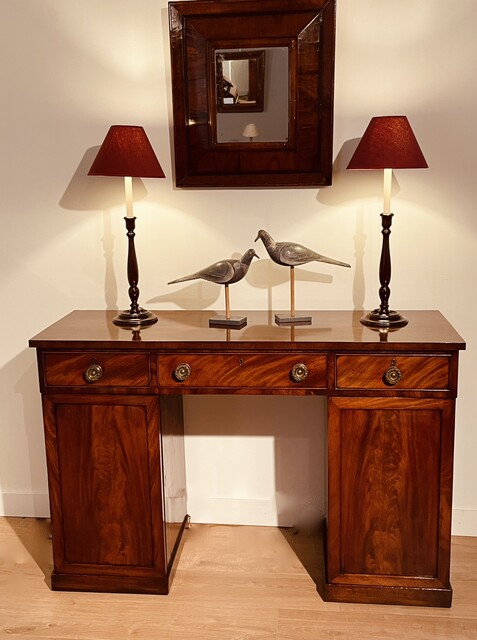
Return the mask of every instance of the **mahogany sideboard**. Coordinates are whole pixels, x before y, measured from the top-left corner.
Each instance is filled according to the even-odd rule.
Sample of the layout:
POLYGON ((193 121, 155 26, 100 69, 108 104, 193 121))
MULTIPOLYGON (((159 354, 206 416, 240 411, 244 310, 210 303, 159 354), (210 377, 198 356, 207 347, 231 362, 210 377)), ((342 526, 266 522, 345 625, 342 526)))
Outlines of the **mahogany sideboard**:
POLYGON ((54 560, 52 589, 168 594, 187 521, 182 394, 249 394, 324 395, 328 403, 328 504, 326 520, 324 599, 332 601, 439 606, 451 606, 450 555, 455 400, 457 395, 458 355, 466 343, 438 311, 407 311, 408 326, 385 334, 360 324, 361 311, 311 311, 312 325, 276 326, 272 312, 247 310, 248 325, 241 330, 209 328, 210 311, 162 311, 156 324, 136 332, 112 325, 113 311, 74 311, 29 341, 37 351, 45 430, 54 560))

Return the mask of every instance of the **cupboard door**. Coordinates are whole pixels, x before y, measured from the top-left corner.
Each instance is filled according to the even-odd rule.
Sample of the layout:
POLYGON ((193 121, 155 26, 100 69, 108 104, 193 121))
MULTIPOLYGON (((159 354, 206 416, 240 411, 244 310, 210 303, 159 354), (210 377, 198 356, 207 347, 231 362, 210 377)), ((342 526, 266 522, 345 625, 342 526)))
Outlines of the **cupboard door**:
POLYGON ((159 420, 158 399, 149 397, 81 396, 58 395, 44 397, 44 407, 55 567, 56 578, 60 574, 83 574, 100 576, 151 577, 166 578, 165 547, 163 531, 159 420))
POLYGON ((351 596, 354 601, 360 601, 360 594, 376 592, 385 595, 387 589, 390 602, 411 602, 427 597, 441 597, 441 605, 450 604, 451 592, 449 578, 454 402, 450 400, 391 398, 329 398, 329 502, 327 542, 327 582, 330 593, 340 585, 344 602, 351 596), (427 596, 421 595, 428 588, 427 596))

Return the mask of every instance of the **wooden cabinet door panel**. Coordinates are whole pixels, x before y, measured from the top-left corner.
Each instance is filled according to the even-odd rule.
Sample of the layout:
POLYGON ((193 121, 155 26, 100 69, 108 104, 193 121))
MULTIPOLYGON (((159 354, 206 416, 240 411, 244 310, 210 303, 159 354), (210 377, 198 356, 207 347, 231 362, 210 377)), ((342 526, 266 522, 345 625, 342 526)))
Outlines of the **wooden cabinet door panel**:
POLYGON ((430 580, 437 586, 448 586, 451 507, 454 403, 450 400, 386 398, 331 398, 329 403, 329 476, 328 553, 328 581, 347 584, 415 586, 416 580, 430 580))
POLYGON ((159 419, 157 398, 124 398, 101 396, 78 399, 70 396, 46 396, 45 401, 45 423, 48 434, 49 479, 54 535, 56 569, 61 571, 112 574, 147 575, 158 570, 164 574, 164 546, 162 539, 161 489, 159 453, 159 419))

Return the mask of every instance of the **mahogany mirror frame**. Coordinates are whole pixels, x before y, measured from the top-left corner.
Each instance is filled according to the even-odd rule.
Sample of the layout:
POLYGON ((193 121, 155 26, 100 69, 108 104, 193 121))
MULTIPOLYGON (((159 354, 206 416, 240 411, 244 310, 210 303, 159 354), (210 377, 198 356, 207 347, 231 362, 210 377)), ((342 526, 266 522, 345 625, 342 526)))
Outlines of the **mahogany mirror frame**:
POLYGON ((218 0, 181 0, 169 2, 169 23, 171 52, 175 166, 176 187, 310 187, 331 185, 332 165, 334 71, 336 13, 336 0, 218 0), (217 142, 217 108, 215 54, 216 49, 264 49, 268 47, 288 47, 288 135, 286 141, 254 142, 252 146, 248 141, 221 144, 217 142))

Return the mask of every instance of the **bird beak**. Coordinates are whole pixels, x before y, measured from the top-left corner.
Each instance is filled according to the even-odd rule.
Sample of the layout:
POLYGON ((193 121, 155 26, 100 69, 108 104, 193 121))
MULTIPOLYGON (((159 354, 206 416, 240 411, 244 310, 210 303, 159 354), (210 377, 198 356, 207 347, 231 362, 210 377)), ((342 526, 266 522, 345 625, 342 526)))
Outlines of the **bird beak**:
POLYGON ((256 239, 255 237, 255 242, 260 239, 258 238, 261 236, 257 235, 256 239))

